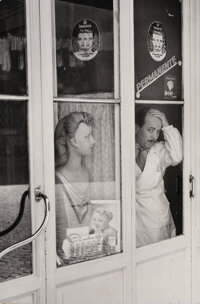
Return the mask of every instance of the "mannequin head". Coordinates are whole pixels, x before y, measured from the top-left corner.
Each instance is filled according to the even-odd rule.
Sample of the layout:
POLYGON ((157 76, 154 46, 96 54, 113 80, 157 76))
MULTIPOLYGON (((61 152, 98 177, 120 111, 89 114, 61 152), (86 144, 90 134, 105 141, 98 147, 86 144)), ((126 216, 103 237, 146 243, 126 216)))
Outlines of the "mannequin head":
POLYGON ((55 130, 55 159, 56 165, 64 165, 67 161, 69 156, 70 150, 72 153, 76 153, 81 156, 86 156, 91 154, 92 148, 94 145, 95 141, 91 133, 94 125, 94 119, 89 113, 85 112, 72 112, 61 119, 58 123, 55 130))

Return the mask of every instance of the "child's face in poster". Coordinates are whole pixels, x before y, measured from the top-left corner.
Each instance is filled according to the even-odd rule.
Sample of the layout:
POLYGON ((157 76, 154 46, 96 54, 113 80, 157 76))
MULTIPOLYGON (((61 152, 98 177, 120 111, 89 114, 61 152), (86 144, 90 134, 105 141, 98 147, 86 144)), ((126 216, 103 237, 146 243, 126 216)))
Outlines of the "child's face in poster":
POLYGON ((107 228, 108 224, 108 220, 106 216, 103 216, 99 214, 96 211, 93 216, 93 223, 96 230, 105 230, 107 228))

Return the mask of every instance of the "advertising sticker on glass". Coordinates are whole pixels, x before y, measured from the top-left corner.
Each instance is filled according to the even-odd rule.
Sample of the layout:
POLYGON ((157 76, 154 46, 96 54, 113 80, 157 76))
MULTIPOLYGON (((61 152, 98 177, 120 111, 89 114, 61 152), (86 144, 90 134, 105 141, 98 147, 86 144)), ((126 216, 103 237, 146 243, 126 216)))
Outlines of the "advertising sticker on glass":
POLYGON ((173 1, 161 0, 163 1, 147 0, 136 0, 134 3, 134 24, 135 54, 135 90, 136 99, 143 100, 163 100, 167 99, 176 100, 182 100, 182 57, 181 24, 181 3, 177 0, 173 1), (174 93, 167 87, 167 83, 171 86, 172 82, 174 86, 174 93), (167 78, 171 78, 171 82, 167 82, 166 81, 167 78))

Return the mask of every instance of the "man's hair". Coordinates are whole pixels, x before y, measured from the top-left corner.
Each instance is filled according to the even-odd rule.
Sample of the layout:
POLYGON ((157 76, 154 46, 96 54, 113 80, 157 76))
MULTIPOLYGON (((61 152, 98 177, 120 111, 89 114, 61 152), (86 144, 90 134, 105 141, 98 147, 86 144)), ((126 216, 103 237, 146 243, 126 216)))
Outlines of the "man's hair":
POLYGON ((149 106, 145 106, 143 107, 139 110, 136 113, 135 117, 135 121, 136 125, 139 125, 137 126, 141 127, 145 124, 145 120, 146 116, 150 110, 152 108, 149 106))

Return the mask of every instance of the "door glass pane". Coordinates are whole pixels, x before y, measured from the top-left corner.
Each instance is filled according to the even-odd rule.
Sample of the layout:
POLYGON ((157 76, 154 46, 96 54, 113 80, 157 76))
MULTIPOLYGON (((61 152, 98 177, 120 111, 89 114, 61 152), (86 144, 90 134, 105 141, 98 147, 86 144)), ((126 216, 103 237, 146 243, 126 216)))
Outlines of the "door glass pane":
POLYGON ((26 78, 26 42, 25 21, 25 17, 24 0, 4 0, 0 2, 0 94, 19 95, 27 95, 26 78))
POLYGON ((55 103, 55 119, 56 123, 55 134, 55 157, 56 179, 56 225, 58 266, 67 265, 121 252, 121 224, 120 211, 121 207, 120 198, 120 187, 119 124, 119 106, 111 104, 65 103, 55 103))
POLYGON ((159 1, 153 0, 134 0, 134 20, 135 64, 135 90, 136 94, 135 109, 135 143, 136 149, 135 153, 136 161, 135 167, 136 181, 136 246, 139 247, 164 240, 172 238, 183 233, 183 194, 182 179, 183 175, 182 164, 183 157, 182 140, 182 114, 183 110, 182 73, 182 27, 181 20, 182 16, 181 5, 181 1, 177 0, 163 0, 159 1), (146 100, 151 100, 151 103, 147 103, 146 100))
MULTIPOLYGON (((29 180, 28 176, 29 172, 28 167, 28 150, 27 127, 27 101, 6 101, 0 101, 0 183, 0 232, 4 231, 13 224, 19 212, 21 197, 24 191, 28 189, 29 180)), ((9 253, 0 259, 0 281, 11 279, 27 275, 32 273, 32 252, 31 245, 26 245, 9 253)), ((26 198, 24 213, 20 222, 16 227, 16 228, 7 234, 0 237, 0 252, 17 242, 24 240, 31 235, 31 209, 29 199, 26 198)))
POLYGON ((134 30, 135 52, 135 85, 136 99, 143 100, 161 100, 170 101, 183 99, 182 84, 182 43, 181 30, 182 26, 181 19, 181 1, 177 0, 136 0, 134 3, 135 10, 134 17, 134 30))
POLYGON ((114 86, 114 65, 113 34, 113 7, 112 0, 102 1, 90 1, 92 0, 80 1, 76 0, 72 1, 67 1, 55 0, 56 24, 56 55, 57 77, 57 96, 64 96, 68 95, 75 96, 79 95, 87 97, 96 96, 96 98, 113 98, 114 86))
POLYGON ((135 118, 136 124, 136 225, 137 247, 139 247, 167 239, 180 235, 183 231, 182 224, 182 157, 182 105, 174 105, 136 104, 136 114, 135 118))

